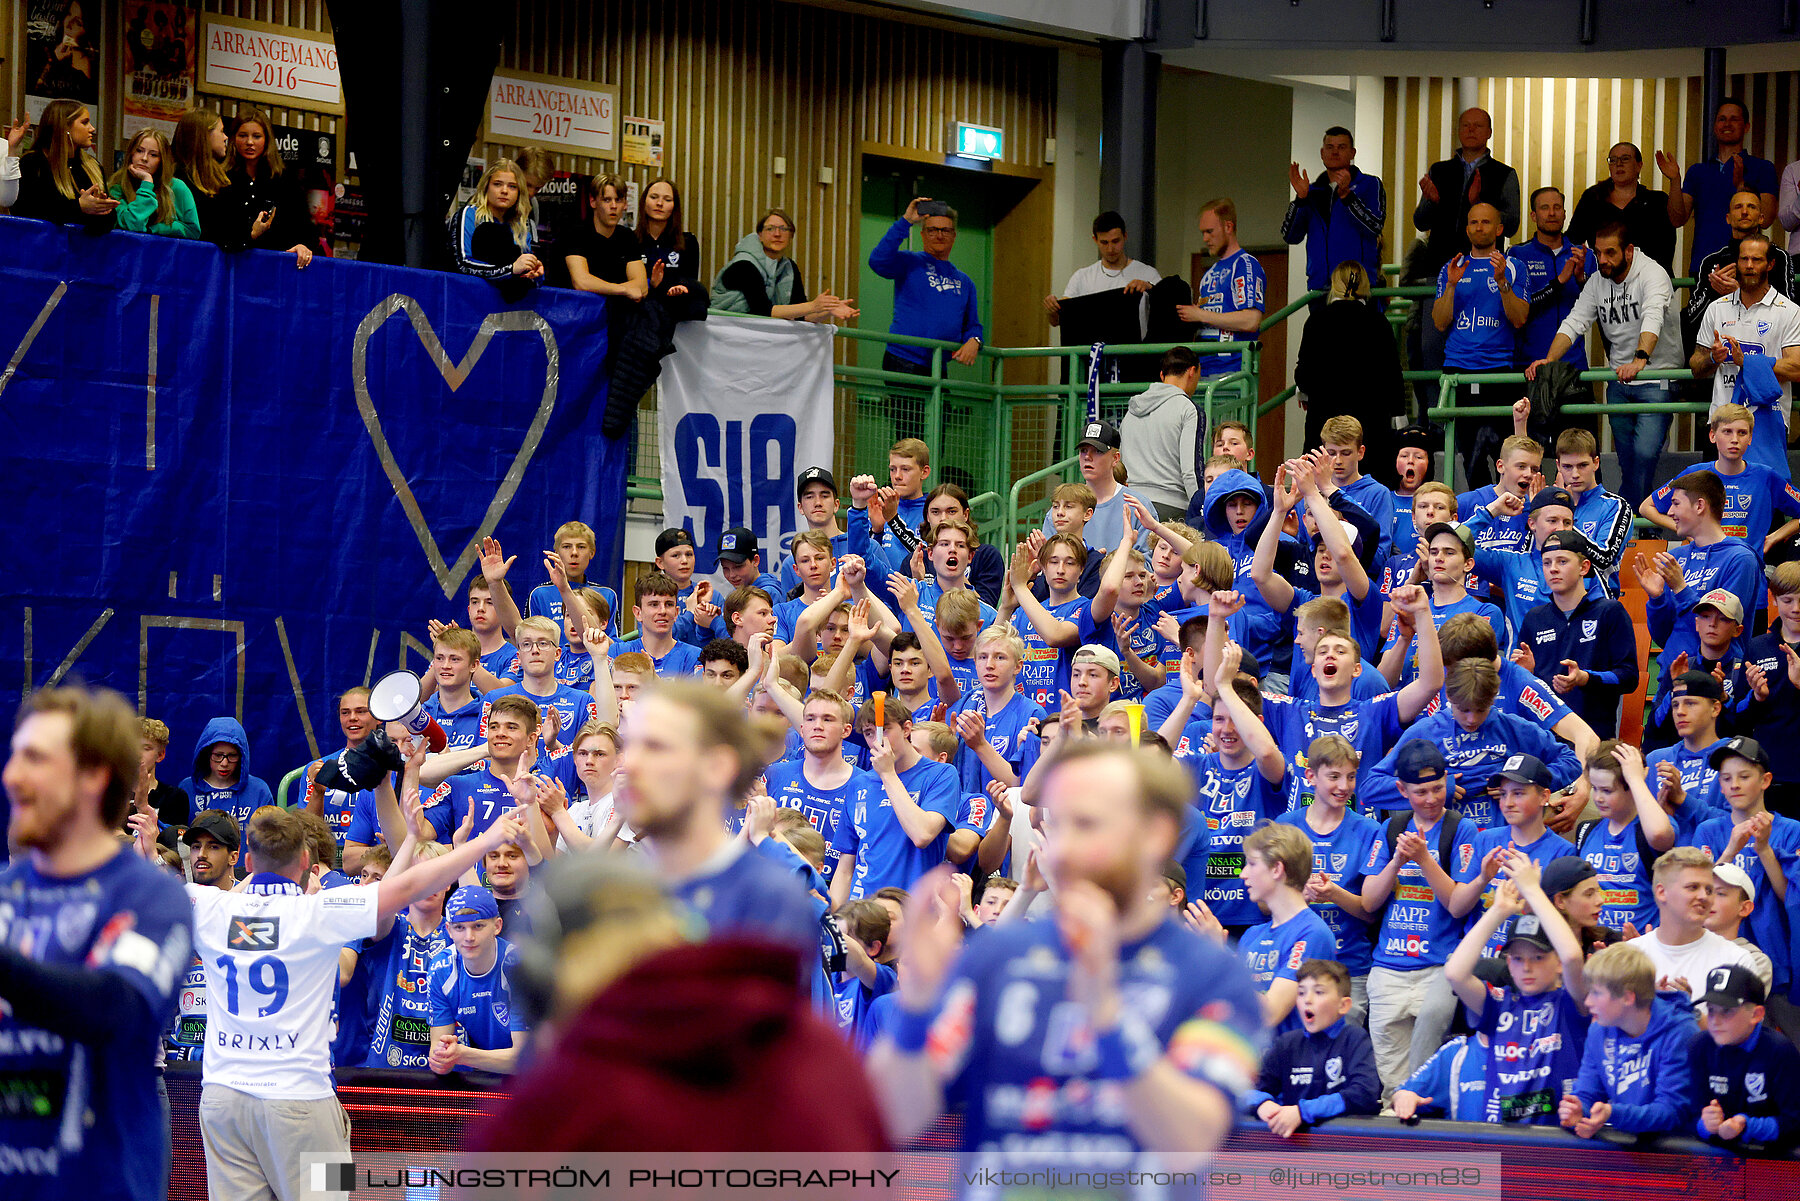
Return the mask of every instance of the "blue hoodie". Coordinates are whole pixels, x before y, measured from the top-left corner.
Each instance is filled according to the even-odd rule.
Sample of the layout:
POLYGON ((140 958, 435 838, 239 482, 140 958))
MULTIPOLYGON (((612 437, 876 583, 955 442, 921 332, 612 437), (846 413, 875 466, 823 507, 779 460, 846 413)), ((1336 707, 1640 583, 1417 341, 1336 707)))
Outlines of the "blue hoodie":
POLYGON ((1415 722, 1358 786, 1359 807, 1384 810, 1409 808, 1397 788, 1395 766, 1400 747, 1418 738, 1433 742, 1442 752, 1451 772, 1452 798, 1455 784, 1465 789, 1463 800, 1450 802, 1481 830, 1502 825, 1497 801, 1486 792, 1491 778, 1509 755, 1523 752, 1539 758, 1549 769, 1556 789, 1566 787, 1582 773, 1581 763, 1571 748, 1543 727, 1493 709, 1473 734, 1463 730, 1447 707, 1415 722))
MULTIPOLYGON (((1249 574, 1256 547, 1255 537, 1270 514, 1270 506, 1261 481, 1246 472, 1234 469, 1219 474, 1205 494, 1203 523, 1207 536, 1228 551, 1234 564, 1234 588, 1244 596, 1246 605, 1272 612, 1249 574), (1226 514, 1226 500, 1238 495, 1253 495, 1258 505, 1249 524, 1242 532, 1232 533, 1226 514)), ((1270 636, 1259 636, 1245 645, 1245 650, 1252 654, 1267 673, 1286 674, 1290 669, 1293 649, 1291 640, 1282 637, 1278 625, 1270 636)))
POLYGON ((1636 1038, 1617 1027, 1590 1025, 1575 1092, 1586 1110, 1602 1100, 1612 1104, 1609 1125, 1622 1132, 1639 1134, 1681 1131, 1691 1123, 1698 1112, 1689 1059, 1689 1043, 1695 1032, 1694 1008, 1686 995, 1666 992, 1655 996, 1648 1027, 1636 1038))
POLYGON ((1468 1037, 1459 1035, 1450 1039, 1417 1071, 1402 1084, 1401 1088, 1429 1101, 1429 1105, 1421 1104, 1415 1114, 1420 1118, 1442 1116, 1455 1121, 1485 1122, 1486 1072, 1486 1048, 1468 1037))
POLYGON ((192 774, 178 786, 190 799, 190 820, 205 809, 218 808, 230 812, 236 819, 241 829, 245 828, 252 813, 259 807, 274 804, 273 794, 264 781, 250 774, 247 736, 241 724, 233 718, 221 717, 209 720, 203 729, 194 751, 192 774), (237 748, 241 755, 235 784, 226 788, 216 788, 205 782, 210 770, 210 748, 221 741, 237 748))

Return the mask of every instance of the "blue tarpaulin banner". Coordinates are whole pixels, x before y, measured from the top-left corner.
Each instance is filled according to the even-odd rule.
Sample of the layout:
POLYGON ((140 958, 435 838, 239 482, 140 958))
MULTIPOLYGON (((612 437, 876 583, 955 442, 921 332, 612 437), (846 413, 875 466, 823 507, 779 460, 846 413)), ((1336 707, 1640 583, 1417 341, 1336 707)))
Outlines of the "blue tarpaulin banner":
POLYGON ((9 717, 24 689, 75 676, 118 689, 173 731, 163 781, 188 776, 199 731, 209 716, 241 717, 251 740, 250 771, 268 781, 343 743, 332 703, 336 694, 404 664, 419 671, 429 659, 428 618, 466 622, 466 591, 487 533, 519 557, 510 582, 522 609, 557 525, 578 518, 597 531, 596 578, 617 575, 621 562, 629 442, 598 433, 606 390, 604 301, 578 293, 544 288, 510 306, 490 284, 467 277, 317 257, 304 272, 287 253, 223 254, 210 245, 117 232, 102 235, 0 217, 0 428, 7 454, 9 568, 0 615, 0 704, 9 717))

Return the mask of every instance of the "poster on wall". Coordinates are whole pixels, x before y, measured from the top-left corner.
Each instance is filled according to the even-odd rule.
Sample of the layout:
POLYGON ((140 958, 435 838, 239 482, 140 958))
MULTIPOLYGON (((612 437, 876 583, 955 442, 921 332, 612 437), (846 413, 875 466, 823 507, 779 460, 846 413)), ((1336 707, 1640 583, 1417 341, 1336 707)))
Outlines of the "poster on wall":
POLYGON ((99 104, 98 71, 101 57, 99 48, 101 16, 96 0, 31 0, 25 22, 25 84, 27 117, 35 125, 50 102, 59 99, 75 100, 92 107, 99 104))
POLYGON ((582 216, 582 180, 571 172, 557 171, 547 180, 534 196, 538 244, 546 246, 554 244, 579 226, 582 216))
POLYGON ((194 104, 194 68, 196 41, 196 13, 191 9, 167 0, 135 0, 125 6, 126 27, 123 39, 124 73, 123 109, 128 126, 147 123, 171 132, 175 121, 194 104))
POLYGON ((251 100, 267 106, 290 106, 341 115, 345 112, 335 44, 322 32, 296 29, 207 13, 203 17, 199 73, 201 90, 251 100))
POLYGON ((623 139, 622 161, 629 165, 642 165, 660 169, 663 163, 664 125, 663 121, 627 116, 622 119, 623 139))
POLYGON ((285 170, 297 173, 307 205, 309 217, 318 228, 321 239, 328 245, 334 236, 334 216, 337 200, 337 157, 336 136, 332 133, 274 124, 272 131, 275 146, 283 161, 285 170))
POLYGON ((495 72, 489 90, 485 140, 515 146, 532 144, 563 149, 597 157, 612 158, 617 154, 617 88, 607 85, 577 81, 573 83, 552 77, 510 72, 495 72))
POLYGON ((336 189, 336 202, 333 213, 332 238, 341 241, 360 241, 364 235, 367 210, 366 196, 359 185, 340 183, 336 189))

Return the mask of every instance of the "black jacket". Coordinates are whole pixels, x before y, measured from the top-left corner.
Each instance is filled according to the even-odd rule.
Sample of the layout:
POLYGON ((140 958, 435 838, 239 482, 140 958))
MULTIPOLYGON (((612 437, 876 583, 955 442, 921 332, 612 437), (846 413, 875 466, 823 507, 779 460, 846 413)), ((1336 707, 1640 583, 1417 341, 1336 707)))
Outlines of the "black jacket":
MULTIPOLYGON (((1370 304, 1349 299, 1332 302, 1310 316, 1305 324, 1295 367, 1295 383, 1306 396, 1308 420, 1345 414, 1359 417, 1367 436, 1374 429, 1387 427, 1391 418, 1404 413, 1405 394, 1398 346, 1386 318, 1370 304)), ((1382 465, 1371 457, 1364 465, 1367 471, 1382 465)))
POLYGON ((1343 1018, 1317 1034, 1295 1029, 1277 1037, 1263 1061, 1256 1090, 1245 1097, 1245 1110, 1253 1115, 1264 1101, 1273 1100, 1280 1105, 1297 1105, 1305 1122, 1311 1124, 1345 1114, 1373 1115, 1379 1111, 1381 1088, 1370 1037, 1365 1030, 1343 1018))
POLYGON ((1697 1116, 1693 1128, 1695 1137, 1720 1145, 1735 1146, 1744 1141, 1774 1148, 1788 1148, 1800 1140, 1800 1054, 1792 1043, 1765 1023, 1741 1046, 1719 1047, 1704 1029, 1693 1036, 1688 1050, 1693 1076, 1692 1096, 1702 1109, 1716 1099, 1727 1119, 1743 1114, 1749 1119, 1743 1137, 1731 1143, 1708 1135, 1697 1116))
MULTIPOLYGON (((82 212, 78 197, 66 197, 59 190, 52 175, 48 155, 31 151, 20 158, 20 180, 17 200, 10 210, 13 216, 40 219, 62 225, 80 224, 94 233, 114 228, 114 215, 91 216, 82 212)), ((79 191, 89 185, 88 177, 73 158, 69 166, 79 191)))

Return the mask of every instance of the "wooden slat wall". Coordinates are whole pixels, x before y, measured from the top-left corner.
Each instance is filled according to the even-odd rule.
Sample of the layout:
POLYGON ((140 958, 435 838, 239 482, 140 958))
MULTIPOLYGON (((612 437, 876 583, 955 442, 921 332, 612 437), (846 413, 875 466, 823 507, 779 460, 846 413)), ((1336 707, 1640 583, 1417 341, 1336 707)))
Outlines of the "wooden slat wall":
MULTIPOLYGON (((1477 84, 1477 102, 1494 116, 1493 154, 1519 171, 1523 201, 1536 186, 1555 185, 1563 190, 1571 207, 1584 189, 1607 175, 1606 156, 1612 144, 1624 140, 1638 144, 1645 158, 1644 184, 1662 191, 1670 188, 1653 165, 1655 149, 1670 150, 1685 166, 1701 155, 1711 116, 1703 111, 1700 76, 1645 79, 1565 78, 1487 78, 1477 84)), ((1410 218, 1418 199, 1418 181, 1430 164, 1449 155, 1455 141, 1455 79, 1443 77, 1389 77, 1386 81, 1384 140, 1390 207, 1384 255, 1395 262, 1416 237, 1410 218)), ((1743 98, 1751 110, 1750 151, 1774 162, 1778 171, 1800 156, 1800 72, 1731 75, 1728 93, 1743 98)), ((1688 262, 1690 229, 1679 234, 1675 261, 1679 269, 1688 262)), ((1528 213, 1520 235, 1530 236, 1528 213)))
MULTIPOLYGON (((846 295, 858 279, 861 144, 872 141, 946 154, 957 119, 1004 128, 1008 163, 1042 167, 1045 138, 1052 136, 1057 56, 1048 48, 875 19, 807 5, 721 3, 716 0, 673 0, 661 5, 605 3, 522 5, 502 57, 502 68, 617 84, 622 114, 664 120, 666 132, 664 171, 682 190, 686 224, 702 241, 703 267, 710 278, 766 206, 783 207, 796 221, 795 255, 813 292, 827 285, 846 295), (834 184, 818 184, 821 167, 835 171, 834 184), (786 175, 772 174, 776 156, 786 157, 786 175)), ((615 169, 643 185, 659 172, 587 157, 558 154, 558 167, 582 174, 615 169)), ((511 144, 483 143, 473 153, 490 158, 517 150, 511 144)))

